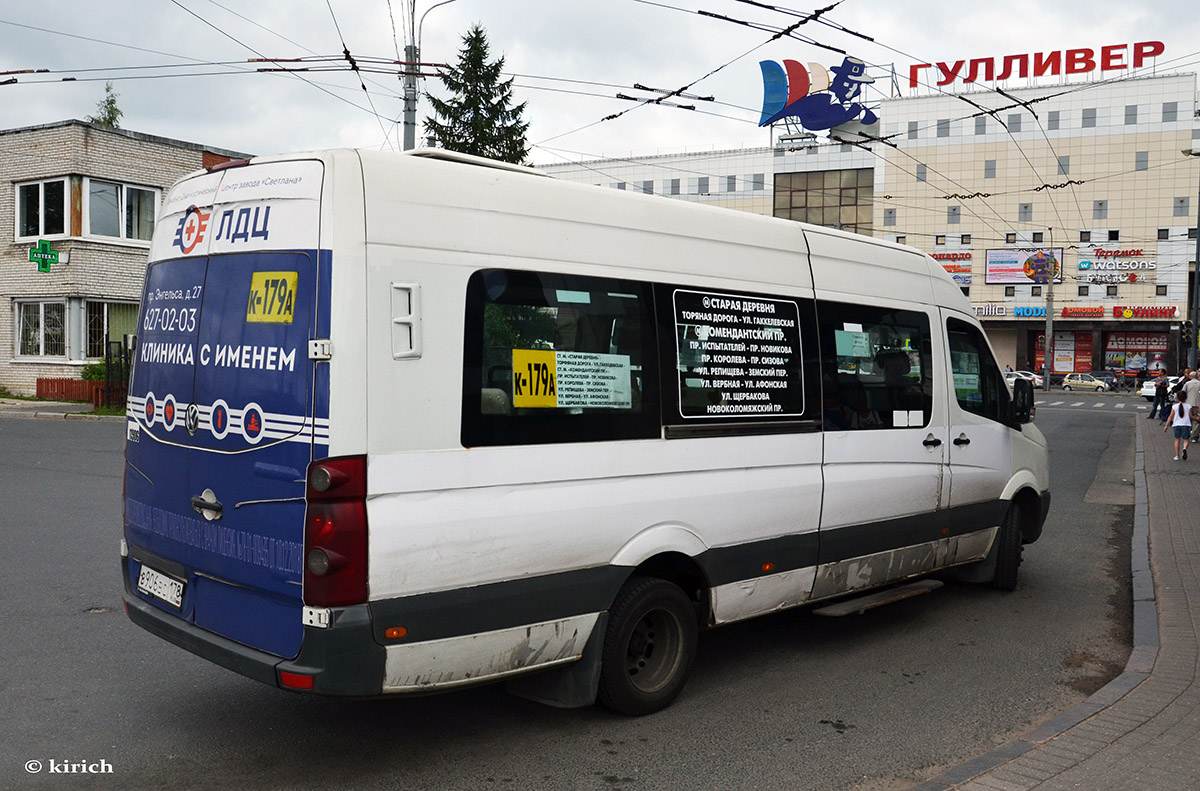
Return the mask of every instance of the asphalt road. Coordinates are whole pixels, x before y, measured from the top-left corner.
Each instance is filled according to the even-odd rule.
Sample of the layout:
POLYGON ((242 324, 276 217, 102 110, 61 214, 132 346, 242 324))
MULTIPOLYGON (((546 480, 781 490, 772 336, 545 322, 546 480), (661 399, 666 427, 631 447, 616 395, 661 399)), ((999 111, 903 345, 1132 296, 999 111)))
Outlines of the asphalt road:
POLYGON ((1132 416, 1114 411, 1044 408, 1037 421, 1051 439, 1054 504, 1043 540, 1027 548, 1018 591, 1006 594, 960 583, 862 616, 826 620, 803 611, 779 614, 703 634, 693 677, 676 705, 650 718, 626 719, 599 709, 555 710, 507 696, 499 686, 406 700, 344 701, 289 694, 243 679, 143 632, 127 620, 120 605, 121 424, 0 418, 0 503, 4 505, 0 624, 0 716, 7 734, 0 742, 0 788, 243 789, 783 789, 898 789, 983 752, 1076 703, 1123 668, 1129 645, 1128 528, 1132 518, 1132 416), (111 764, 107 775, 49 774, 49 761, 111 764), (42 761, 42 772, 27 773, 28 761, 42 761))

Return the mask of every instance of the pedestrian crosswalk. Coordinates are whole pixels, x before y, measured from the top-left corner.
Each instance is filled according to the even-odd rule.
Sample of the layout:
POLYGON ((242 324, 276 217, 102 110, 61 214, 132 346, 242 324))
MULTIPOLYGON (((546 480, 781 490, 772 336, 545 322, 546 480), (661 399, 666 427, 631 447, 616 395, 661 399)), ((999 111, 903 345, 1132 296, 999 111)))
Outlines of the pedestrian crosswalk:
POLYGON ((1099 399, 1093 402, 1085 401, 1072 401, 1065 399, 1056 400, 1046 399, 1037 399, 1034 406, 1044 407, 1084 408, 1099 409, 1107 408, 1116 410, 1144 412, 1150 410, 1150 403, 1141 400, 1137 402, 1125 401, 1115 401, 1111 399, 1099 399))

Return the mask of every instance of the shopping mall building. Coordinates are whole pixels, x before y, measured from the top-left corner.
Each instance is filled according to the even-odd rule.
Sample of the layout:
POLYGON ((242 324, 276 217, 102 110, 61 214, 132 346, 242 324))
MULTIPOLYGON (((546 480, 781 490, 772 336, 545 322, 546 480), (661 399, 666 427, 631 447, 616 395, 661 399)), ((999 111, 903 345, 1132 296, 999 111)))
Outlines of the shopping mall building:
MULTIPOLYGON (((991 76, 1007 65, 1015 77, 1002 82, 964 82, 965 64, 912 67, 908 94, 869 102, 879 119, 865 144, 838 143, 839 130, 818 136, 794 125, 776 124, 770 147, 553 165, 543 169, 559 178, 767 214, 839 228, 912 245, 939 260, 968 296, 1001 361, 1018 369, 1043 365, 1048 313, 1052 322, 1053 344, 1048 366, 1056 373, 1110 369, 1133 376, 1159 368, 1179 369, 1187 359, 1185 320, 1189 319, 1200 199, 1200 155, 1200 130, 1196 75, 1164 72, 1148 55, 1162 51, 1139 44, 1094 50, 1091 73, 1077 67, 1080 50, 973 62, 970 75, 991 76), (1142 69, 1130 72, 1135 52, 1142 69)), ((877 85, 904 84, 881 72, 877 85)))

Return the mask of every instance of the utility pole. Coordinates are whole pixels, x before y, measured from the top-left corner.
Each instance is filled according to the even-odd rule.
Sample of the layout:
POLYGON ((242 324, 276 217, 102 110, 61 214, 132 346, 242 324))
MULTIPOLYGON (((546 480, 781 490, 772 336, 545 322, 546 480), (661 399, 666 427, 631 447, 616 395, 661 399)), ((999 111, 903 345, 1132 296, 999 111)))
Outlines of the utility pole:
MULTIPOLYGON (((1050 387, 1053 359, 1053 288, 1055 276, 1061 269, 1062 263, 1052 256, 1051 258, 1055 263, 1047 269, 1046 290, 1045 329, 1043 387, 1043 391, 1049 391, 1050 387)), ((1049 250, 1053 251, 1052 229, 1046 229, 1052 245, 1049 250)))
MULTIPOLYGON (((1188 342, 1188 367, 1197 369, 1197 351, 1200 322, 1200 188, 1198 188, 1196 249, 1194 274, 1191 292, 1191 330, 1188 342)), ((1192 149, 1186 149, 1181 152, 1187 156, 1200 156, 1200 150, 1192 149)))
POLYGON ((416 5, 415 0, 410 5, 409 28, 409 43, 404 49, 406 63, 403 81, 403 119, 403 150, 411 150, 415 148, 416 113, 417 97, 417 78, 420 67, 420 55, 423 24, 425 16, 435 8, 456 0, 443 0, 429 7, 422 15, 418 24, 415 17, 416 5))

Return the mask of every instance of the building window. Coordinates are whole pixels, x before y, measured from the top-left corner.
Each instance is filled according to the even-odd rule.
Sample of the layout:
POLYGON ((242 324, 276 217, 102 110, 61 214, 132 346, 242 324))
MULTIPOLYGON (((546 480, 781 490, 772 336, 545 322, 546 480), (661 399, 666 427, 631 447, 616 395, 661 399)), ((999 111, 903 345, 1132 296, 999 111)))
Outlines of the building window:
POLYGON ((1127 125, 1133 125, 1137 123, 1138 109, 1138 105, 1127 105, 1125 108, 1125 118, 1124 123, 1127 125))
POLYGON ((992 179, 996 178, 996 160, 992 159, 993 160, 985 160, 984 165, 984 179, 992 179))
POLYGON ((1173 202, 1174 216, 1179 217, 1186 217, 1190 216, 1189 201, 1189 197, 1183 197, 1181 198, 1175 198, 1173 202))
POLYGON ((1162 123, 1178 121, 1178 102, 1164 102, 1162 108, 1162 123))
POLYGON ((1119 241, 1120 237, 1120 230, 1108 230, 1108 241, 1119 241))
POLYGON ((907 138, 911 140, 918 138, 918 121, 908 121, 907 138))
POLYGON ((730 193, 735 193, 737 190, 737 178, 734 174, 726 177, 726 191, 730 193))
POLYGON ((906 244, 906 235, 897 235, 895 238, 895 242, 898 244, 906 244))
POLYGON ((1022 116, 1019 114, 1010 114, 1007 119, 1008 131, 1011 133, 1017 133, 1021 132, 1022 116))
POLYGON ((1158 231, 1157 239, 1161 241, 1169 239, 1169 229, 1164 228, 1160 228, 1158 231))
POLYGON ((1145 151, 1135 152, 1135 171, 1143 171, 1148 170, 1148 162, 1149 152, 1145 151))
POLYGON ((893 207, 888 209, 884 209, 883 218, 883 222, 884 226, 895 226, 896 222, 896 211, 893 207))
POLYGON ((626 182, 616 182, 611 185, 613 189, 622 190, 626 190, 626 182))
POLYGON ((1082 112, 1082 128, 1095 128, 1097 124, 1097 112, 1096 108, 1085 108, 1082 112))
POLYGON ((1156 285, 1156 296, 1167 296, 1167 286, 1163 285, 1156 285))
POLYGON ((1044 232, 1033 232, 1031 241, 1035 244, 1042 244, 1044 241, 1044 232))
POLYGON ((680 193, 680 179, 676 178, 669 181, 669 194, 673 196, 678 196, 680 193))
POLYGON ((1032 203, 1019 203, 1018 218, 1017 218, 1019 222, 1033 222, 1033 207, 1032 203))
POLYGON ((53 180, 17 185, 16 237, 21 238, 33 238, 56 235, 66 234, 65 219, 66 215, 66 179, 53 180))
POLYGON ((981 135, 986 134, 987 130, 987 117, 982 115, 975 118, 975 135, 981 135))
POLYGON ((1087 243, 1091 241, 1091 231, 1083 231, 1081 230, 1079 234, 1079 241, 1082 243, 1087 243))
POLYGON ((1057 156, 1058 164, 1058 175, 1070 175, 1070 156, 1057 156))
POLYGON ((1042 286, 1031 286, 1031 296, 1038 297, 1042 296, 1042 286))
POLYGON ((916 180, 920 182, 925 182, 927 179, 927 166, 924 164, 918 164, 916 167, 916 180))
POLYGON ((1011 297, 1015 296, 1015 286, 1006 286, 1004 290, 1004 297, 1011 297))
POLYGON ((158 198, 157 190, 85 178, 85 235, 149 241, 153 232, 158 198))
POLYGON ((1118 286, 1114 285, 1107 285, 1106 288, 1106 296, 1110 297, 1114 297, 1118 296, 1118 286))
POLYGON ((936 130, 936 134, 938 138, 950 137, 950 119, 941 119, 937 121, 936 130))
POLYGON ((963 234, 961 237, 961 245, 966 246, 971 244, 971 240, 972 238, 970 234, 963 234))
POLYGON ((1093 220, 1107 220, 1107 214, 1108 204, 1106 200, 1098 200, 1093 202, 1093 220))
POLYGON ((644 194, 653 194, 653 186, 654 182, 652 180, 642 181, 642 190, 644 194))
POLYGON ((761 191, 765 189, 765 174, 759 173, 750 175, 750 189, 754 191, 761 191))
POLYGON ((1005 238, 1005 244, 1015 244, 1017 240, 1017 235, 1013 232, 1007 232, 1005 238))
POLYGON ((946 241, 945 235, 935 235, 935 245, 940 246, 944 246, 946 241))
POLYGON ((709 177, 699 177, 697 186, 698 188, 698 194, 703 195, 709 194, 710 188, 710 181, 709 177))
POLYGON ((1197 238, 1197 228, 1189 228, 1187 234, 1187 238, 1193 240, 1197 238))
POLYGON ((66 353, 65 317, 66 307, 64 302, 23 302, 17 304, 19 331, 17 354, 22 356, 64 357, 66 353))
POLYGON ((1048 113, 1047 126, 1048 130, 1052 131, 1060 129, 1061 117, 1061 111, 1055 110, 1048 113))
POLYGON ((961 286, 960 289, 964 296, 969 298, 970 294, 970 286, 961 286))
POLYGON ((1078 296, 1089 296, 1089 285, 1078 285, 1077 292, 1078 296))
POLYGON ((91 358, 101 358, 105 356, 105 345, 107 341, 122 341, 124 336, 136 334, 136 326, 138 305, 129 303, 112 303, 88 300, 85 304, 86 330, 86 357, 91 358))
POLYGON ((950 206, 947 210, 947 224, 960 224, 960 207, 956 206, 950 206))

